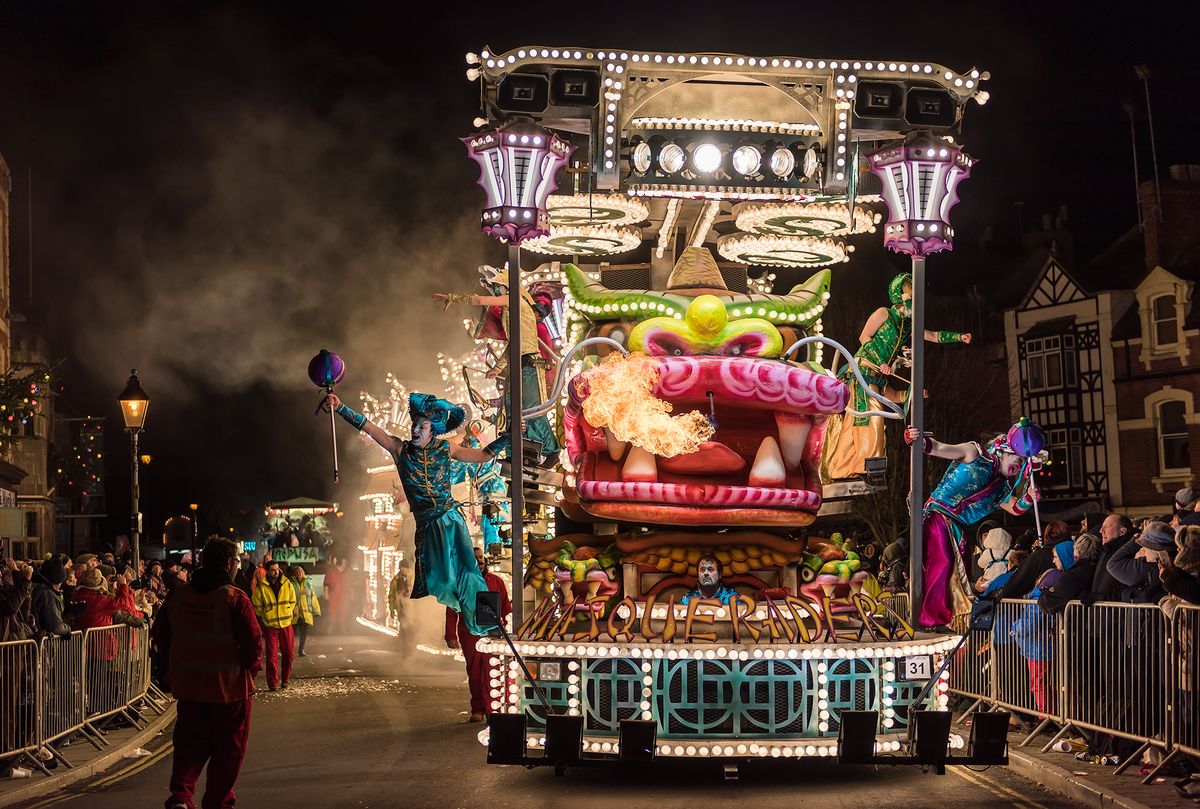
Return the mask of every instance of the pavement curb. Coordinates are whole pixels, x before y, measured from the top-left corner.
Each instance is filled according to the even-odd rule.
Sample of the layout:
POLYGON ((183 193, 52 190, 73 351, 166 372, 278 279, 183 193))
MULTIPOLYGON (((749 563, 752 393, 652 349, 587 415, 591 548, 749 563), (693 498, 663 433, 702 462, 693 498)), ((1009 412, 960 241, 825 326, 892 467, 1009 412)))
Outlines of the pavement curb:
POLYGON ((1094 783, 1079 777, 1067 770, 1025 754, 1022 750, 1010 746, 1009 755, 1009 766, 1015 773, 1055 791, 1077 800, 1094 809, 1152 809, 1139 801, 1105 790, 1094 783))
POLYGON ((27 785, 0 794, 0 807, 14 806, 28 800, 44 796, 103 771, 122 759, 126 751, 142 746, 172 722, 176 715, 176 703, 172 700, 165 709, 163 715, 154 717, 147 726, 119 746, 99 752, 97 756, 72 768, 48 777, 31 776, 27 785))

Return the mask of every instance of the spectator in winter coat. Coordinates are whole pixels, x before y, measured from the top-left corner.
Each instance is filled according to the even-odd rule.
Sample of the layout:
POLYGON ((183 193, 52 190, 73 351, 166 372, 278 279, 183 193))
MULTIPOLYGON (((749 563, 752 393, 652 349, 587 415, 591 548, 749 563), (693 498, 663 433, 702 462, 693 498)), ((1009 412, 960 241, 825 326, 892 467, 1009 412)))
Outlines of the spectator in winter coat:
POLYGON ((1134 530, 1132 522, 1125 516, 1114 513, 1107 516, 1102 524, 1100 536, 1102 544, 1090 590, 1082 595, 1081 599, 1089 605, 1098 601, 1114 601, 1119 599, 1123 584, 1116 579, 1107 571, 1107 563, 1117 551, 1133 538, 1134 530))
POLYGON ((1186 487, 1178 491, 1175 496, 1173 506, 1173 517, 1170 524, 1176 528, 1191 525, 1200 525, 1200 514, 1197 510, 1197 505, 1200 501, 1200 497, 1192 487, 1186 487))
POLYGON ((1200 526, 1192 525, 1184 525, 1176 533, 1177 553, 1173 561, 1159 561, 1160 578, 1167 593, 1192 604, 1200 604, 1200 526))
POLYGON ((1000 599, 1017 599, 1024 598, 1034 589, 1042 575, 1054 568, 1054 553, 1052 545, 1044 545, 1030 553, 1029 557, 1021 565, 1000 591, 1000 599))
POLYGON ((1064 569, 1056 556, 1056 565, 1064 572, 1053 585, 1043 589, 1038 599, 1038 605, 1042 610, 1052 613, 1062 612, 1070 601, 1077 599, 1090 589, 1095 573, 1097 559, 1100 553, 1101 541, 1098 537, 1085 533, 1075 540, 1072 546, 1073 564, 1064 569))
POLYGON ((1027 662, 1030 687, 1037 711, 1051 715, 1054 711, 1054 684, 1052 680, 1053 630, 1053 613, 1040 605, 1042 594, 1053 588, 1074 565, 1074 543, 1067 541, 1050 547, 1054 560, 1054 567, 1042 574, 1035 587, 1027 596, 1038 603, 1026 605, 1020 616, 1011 626, 1010 633, 1027 662))
POLYGON ((0 642, 25 640, 32 637, 33 629, 29 603, 31 599, 33 568, 9 558, 4 560, 4 565, 0 572, 0 642))
POLYGON ((1120 594, 1120 600, 1129 603, 1156 603, 1166 592, 1158 571, 1159 561, 1169 562, 1176 547, 1172 530, 1165 522, 1153 521, 1147 524, 1134 542, 1128 542, 1111 556, 1106 566, 1107 571, 1124 586, 1120 594))
POLYGON ((63 618, 64 603, 62 593, 62 586, 67 577, 66 571, 61 561, 55 557, 44 562, 33 576, 33 587, 31 597, 32 613, 39 629, 44 634, 62 637, 69 637, 71 630, 63 618))

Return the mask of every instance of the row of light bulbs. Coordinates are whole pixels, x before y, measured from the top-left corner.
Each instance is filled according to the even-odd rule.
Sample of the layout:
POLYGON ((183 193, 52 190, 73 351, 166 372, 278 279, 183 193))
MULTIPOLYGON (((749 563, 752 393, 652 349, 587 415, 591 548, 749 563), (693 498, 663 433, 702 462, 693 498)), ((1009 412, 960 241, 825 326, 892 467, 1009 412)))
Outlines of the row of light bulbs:
MULTIPOLYGON (((720 646, 708 648, 682 645, 677 648, 661 645, 621 645, 598 643, 561 644, 517 642, 517 651, 524 655, 596 658, 613 656, 620 657, 663 659, 709 659, 726 658, 743 650, 755 658, 760 650, 764 659, 804 659, 833 660, 851 658, 891 658, 908 655, 936 654, 946 651, 958 641, 956 637, 948 635, 945 640, 936 641, 900 642, 895 645, 867 644, 857 647, 816 646, 811 648, 756 646, 751 649, 742 649, 720 646)), ((479 648, 483 653, 506 656, 507 645, 495 639, 480 639, 479 648)))

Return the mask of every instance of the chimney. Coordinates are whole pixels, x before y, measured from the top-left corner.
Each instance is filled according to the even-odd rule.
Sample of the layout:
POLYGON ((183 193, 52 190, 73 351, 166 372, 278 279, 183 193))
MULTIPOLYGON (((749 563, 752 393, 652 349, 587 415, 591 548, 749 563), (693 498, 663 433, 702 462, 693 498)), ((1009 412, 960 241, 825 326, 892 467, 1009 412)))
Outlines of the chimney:
POLYGON ((1055 230, 1060 231, 1065 230, 1068 222, 1068 209, 1066 205, 1061 205, 1055 220, 1055 230))
POLYGON ((1050 213, 1044 213, 1042 217, 1042 227, 1043 231, 1048 232, 1053 231, 1052 222, 1052 218, 1050 213))

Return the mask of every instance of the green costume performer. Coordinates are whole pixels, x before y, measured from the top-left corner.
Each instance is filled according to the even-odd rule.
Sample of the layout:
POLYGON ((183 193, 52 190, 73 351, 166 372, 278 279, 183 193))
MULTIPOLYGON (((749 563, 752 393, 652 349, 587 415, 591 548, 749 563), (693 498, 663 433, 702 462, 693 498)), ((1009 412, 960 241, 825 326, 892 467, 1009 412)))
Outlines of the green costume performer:
MULTIPOLYGON (((912 288, 910 276, 903 273, 895 276, 889 284, 890 307, 877 309, 868 320, 860 337, 861 346, 854 356, 870 389, 898 403, 907 402, 910 388, 891 387, 890 379, 905 347, 911 345, 912 335, 911 306, 912 288)), ((847 413, 832 419, 826 439, 821 478, 827 481, 853 478, 865 472, 865 458, 885 456, 884 419, 880 416, 852 416, 847 413)), ((840 368, 839 378, 851 388, 849 408, 861 412, 878 409, 872 399, 856 380, 850 366, 840 368)), ((927 342, 948 343, 969 343, 972 335, 945 331, 939 332, 925 331, 924 338, 927 342)))

